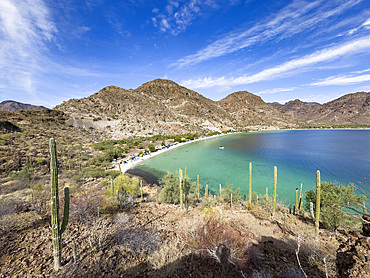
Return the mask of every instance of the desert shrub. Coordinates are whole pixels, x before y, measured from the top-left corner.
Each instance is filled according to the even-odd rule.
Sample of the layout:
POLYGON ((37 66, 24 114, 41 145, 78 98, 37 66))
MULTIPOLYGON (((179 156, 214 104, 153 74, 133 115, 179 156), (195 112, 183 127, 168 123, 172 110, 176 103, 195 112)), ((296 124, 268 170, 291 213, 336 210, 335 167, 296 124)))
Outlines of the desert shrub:
POLYGON ((168 172, 165 176, 160 179, 159 183, 162 188, 159 194, 158 198, 160 202, 177 204, 181 201, 180 200, 179 194, 180 196, 179 181, 178 175, 168 172))
MULTIPOLYGON (((334 229, 340 226, 343 227, 353 227, 359 221, 357 221, 346 214, 346 208, 350 207, 359 208, 365 199, 365 197, 356 195, 355 191, 355 187, 352 185, 344 186, 346 185, 340 185, 336 186, 334 183, 328 182, 322 182, 321 185, 320 222, 324 225, 325 228, 334 229)), ((314 211, 316 204, 316 194, 313 189, 309 191, 306 191, 306 202, 305 206, 308 211, 309 209, 309 204, 311 201, 314 205, 314 211)))
POLYGON ((26 165, 19 171, 11 174, 10 177, 11 179, 16 180, 16 179, 26 181, 30 181, 34 173, 34 169, 31 167, 27 165, 26 165))
POLYGON ((134 197, 135 197, 138 195, 139 191, 139 180, 136 178, 131 178, 127 175, 118 175, 114 180, 114 187, 117 188, 118 188, 120 194, 125 193, 127 193, 134 197))
MULTIPOLYGON (((160 187, 162 187, 158 197, 160 202, 176 204, 180 203, 180 197, 179 176, 177 171, 175 174, 167 172, 167 174, 159 180, 160 187)), ((183 201, 186 206, 192 205, 192 204, 196 203, 198 194, 197 193, 197 185, 195 182, 191 182, 191 179, 187 177, 188 178, 183 178, 182 189, 183 189, 184 199, 183 201)))
POLYGON ((146 229, 142 227, 136 227, 134 228, 120 229, 117 231, 115 240, 117 243, 126 247, 133 251, 136 256, 138 256, 143 252, 149 255, 156 251, 161 243, 160 235, 157 231, 151 230, 146 229))
POLYGON ((105 156, 107 157, 107 159, 111 160, 116 159, 121 156, 122 156, 123 150, 121 147, 117 147, 117 146, 111 149, 109 149, 105 152, 105 156))
POLYGON ((184 240, 192 252, 204 257, 213 259, 220 263, 222 268, 221 276, 225 276, 227 273, 227 269, 234 268, 243 273, 250 271, 250 262, 256 263, 260 258, 260 253, 251 247, 249 232, 245 230, 244 231, 238 230, 226 222, 219 220, 213 216, 200 220, 194 229, 188 233, 184 235, 184 240))
POLYGON ((231 193, 232 195, 233 203, 235 203, 243 199, 243 195, 240 189, 240 188, 233 190, 233 186, 231 184, 227 184, 221 191, 221 201, 224 202, 230 203, 231 199, 231 193))
POLYGON ((154 144, 149 144, 148 146, 148 150, 151 152, 155 152, 156 150, 154 144))
POLYGON ((21 180, 13 180, 1 185, 0 188, 0 194, 6 194, 11 193, 16 191, 21 190, 28 188, 29 184, 21 180))
POLYGON ((106 167, 110 165, 111 164, 111 160, 106 156, 104 155, 100 155, 92 158, 87 161, 87 165, 93 166, 97 166, 106 167))
POLYGON ((39 213, 45 212, 50 208, 47 203, 49 203, 46 201, 50 198, 50 194, 49 190, 44 187, 43 184, 39 183, 36 183, 32 188, 32 208, 38 212, 39 213))
POLYGON ((105 172, 104 168, 100 167, 88 167, 83 170, 85 177, 92 178, 97 178, 106 176, 106 172, 105 172))
POLYGON ((165 277, 173 277, 174 271, 182 265, 181 258, 188 253, 184 248, 180 239, 176 238, 175 240, 170 240, 161 245, 159 249, 155 251, 148 257, 148 261, 150 262, 154 269, 161 269, 161 274, 165 277))
MULTIPOLYGON (((76 197, 70 197, 70 219, 73 221, 79 221, 85 223, 91 220, 92 218, 97 216, 97 208, 102 206, 104 199, 100 194, 94 191, 91 191, 76 197)), ((63 207, 61 203, 59 207, 63 207)))

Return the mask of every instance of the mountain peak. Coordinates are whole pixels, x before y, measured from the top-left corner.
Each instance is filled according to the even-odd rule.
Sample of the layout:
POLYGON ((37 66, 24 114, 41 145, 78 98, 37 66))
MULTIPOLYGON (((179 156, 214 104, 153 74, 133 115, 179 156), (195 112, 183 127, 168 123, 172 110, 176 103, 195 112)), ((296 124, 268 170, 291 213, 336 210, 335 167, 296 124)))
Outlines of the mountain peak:
POLYGON ((0 103, 0 110, 5 111, 14 112, 12 111, 25 110, 40 110, 49 109, 43 106, 38 106, 29 104, 25 104, 20 102, 9 100, 7 100, 0 103))

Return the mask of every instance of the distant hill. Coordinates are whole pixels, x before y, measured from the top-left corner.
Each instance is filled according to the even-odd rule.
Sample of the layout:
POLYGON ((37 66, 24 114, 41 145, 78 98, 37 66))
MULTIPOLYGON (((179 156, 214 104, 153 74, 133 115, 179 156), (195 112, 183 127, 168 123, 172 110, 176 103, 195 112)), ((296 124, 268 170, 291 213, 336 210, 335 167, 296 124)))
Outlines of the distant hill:
POLYGON ((327 103, 323 104, 312 102, 303 102, 299 100, 289 101, 277 109, 284 114, 289 115, 295 118, 299 124, 308 125, 370 125, 370 93, 362 92, 357 92, 359 93, 348 94, 327 103))
POLYGON ((158 79, 146 83, 134 90, 123 89, 115 86, 110 86, 106 87, 89 97, 82 99, 73 99, 55 107, 54 109, 63 111, 71 117, 73 125, 109 131, 113 131, 109 133, 116 136, 129 135, 173 134, 194 133, 201 133, 213 131, 220 131, 233 130, 238 127, 234 124, 232 117, 221 107, 215 102, 193 91, 179 85, 172 81, 166 80, 158 79))
POLYGON ((29 104, 26 104, 10 100, 7 100, 0 103, 0 110, 5 111, 9 111, 9 112, 21 110, 40 110, 49 109, 43 106, 37 106, 29 104))
POLYGON ((109 137, 116 138, 128 136, 149 136, 155 134, 166 134, 205 133, 215 131, 221 132, 231 130, 237 131, 246 130, 273 129, 312 125, 370 125, 369 93, 358 93, 346 95, 336 100, 322 105, 314 102, 303 102, 299 100, 290 101, 283 105, 278 103, 265 103, 260 97, 246 91, 235 92, 216 102, 209 99, 170 80, 157 79, 146 83, 136 89, 125 89, 115 86, 109 86, 90 96, 82 99, 71 99, 53 108, 64 112, 67 117, 67 123, 73 126, 97 131, 109 137))
POLYGON ((258 126, 266 128, 275 128, 288 127, 293 126, 294 121, 292 117, 288 115, 284 115, 271 105, 264 102, 260 97, 245 91, 239 91, 231 94, 226 97, 217 103, 228 112, 234 120, 238 128, 246 129, 252 126, 258 126))

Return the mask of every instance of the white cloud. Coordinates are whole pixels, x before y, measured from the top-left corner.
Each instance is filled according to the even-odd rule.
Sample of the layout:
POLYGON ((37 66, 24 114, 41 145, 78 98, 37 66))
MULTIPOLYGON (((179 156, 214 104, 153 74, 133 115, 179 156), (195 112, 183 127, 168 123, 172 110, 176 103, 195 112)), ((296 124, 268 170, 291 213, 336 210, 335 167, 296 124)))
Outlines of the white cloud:
POLYGON ((268 94, 272 94, 276 93, 283 92, 293 91, 295 88, 296 87, 292 87, 288 88, 277 88, 261 91, 257 93, 257 95, 268 94))
POLYGON ((370 81, 370 74, 364 74, 366 75, 350 76, 339 76, 326 78, 325 80, 310 84, 313 86, 321 86, 340 85, 348 85, 370 81))
POLYGON ((188 65, 193 65, 203 61, 229 54, 255 45, 260 45, 272 40, 278 42, 282 40, 313 28, 319 25, 324 21, 334 16, 344 12, 360 2, 362 0, 356 0, 329 2, 324 3, 320 0, 309 2, 297 0, 284 8, 278 13, 269 18, 263 22, 260 22, 253 26, 247 26, 236 31, 231 32, 223 37, 215 41, 204 48, 173 63, 172 66, 180 67, 188 65))
POLYGON ((191 0, 181 4, 176 1, 169 1, 165 8, 165 13, 159 13, 159 9, 155 9, 157 14, 156 18, 159 23, 159 25, 152 19, 154 27, 158 27, 163 32, 169 32, 174 35, 184 32, 188 26, 192 24, 193 20, 201 15, 201 10, 204 8, 221 8, 212 1, 208 0, 191 0))
POLYGON ((362 24, 362 26, 366 28, 370 28, 370 17, 367 21, 362 24))
POLYGON ((305 68, 311 65, 332 60, 334 60, 346 55, 351 55, 356 53, 365 52, 370 50, 370 35, 335 47, 330 47, 306 56, 292 60, 274 67, 268 68, 252 75, 246 75, 234 78, 227 78, 223 76, 218 78, 209 77, 201 79, 183 81, 182 84, 191 88, 205 88, 215 86, 231 86, 236 85, 249 84, 261 81, 270 80, 281 78, 283 73, 290 73, 294 70, 305 68))
POLYGON ((47 49, 47 45, 55 39, 55 36, 58 31, 53 21, 50 16, 50 11, 46 4, 41 0, 25 0, 21 1, 1 0, 0 3, 0 69, 1 73, 0 82, 7 85, 7 87, 19 88, 24 90, 35 97, 34 76, 36 72, 44 70, 40 65, 40 61, 44 60, 44 53, 47 49))

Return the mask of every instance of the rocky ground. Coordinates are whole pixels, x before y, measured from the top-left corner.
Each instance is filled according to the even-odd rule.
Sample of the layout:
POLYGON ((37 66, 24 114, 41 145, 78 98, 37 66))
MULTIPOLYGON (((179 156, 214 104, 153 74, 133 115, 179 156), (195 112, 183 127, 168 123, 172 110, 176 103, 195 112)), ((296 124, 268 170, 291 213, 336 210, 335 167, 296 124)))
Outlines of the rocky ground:
MULTIPOLYGON (((288 214, 284 220, 284 207, 273 217, 262 207, 256 206, 251 210, 247 210, 243 204, 234 205, 222 204, 208 209, 204 204, 182 211, 178 206, 155 203, 155 190, 149 186, 144 187, 145 195, 143 202, 137 199, 118 204, 115 200, 104 197, 109 187, 101 180, 91 180, 88 185, 89 191, 71 196, 71 208, 70 221, 62 238, 63 242, 62 260, 63 268, 54 272, 51 239, 50 216, 46 209, 35 206, 35 202, 27 201, 28 191, 17 191, 2 197, 0 225, 0 277, 242 277, 241 269, 230 263, 226 266, 203 250, 195 248, 192 242, 196 237, 197 231, 204 228, 204 219, 211 216, 217 220, 217 224, 237 232, 237 237, 247 239, 246 247, 247 255, 242 270, 246 277, 304 277, 297 260, 297 249, 300 264, 308 277, 351 277, 365 277, 369 271, 369 237, 364 237, 358 233, 339 230, 335 233, 321 230, 319 237, 315 236, 313 223, 309 219, 288 214), (4 198, 10 201, 12 197, 25 201, 13 207, 4 205, 4 198), (102 206, 98 218, 97 203, 102 206), (77 246, 74 257, 73 245, 77 246)), ((221 232, 215 229, 215 235, 221 232)), ((7 183, 3 180, 1 187, 7 183)))

